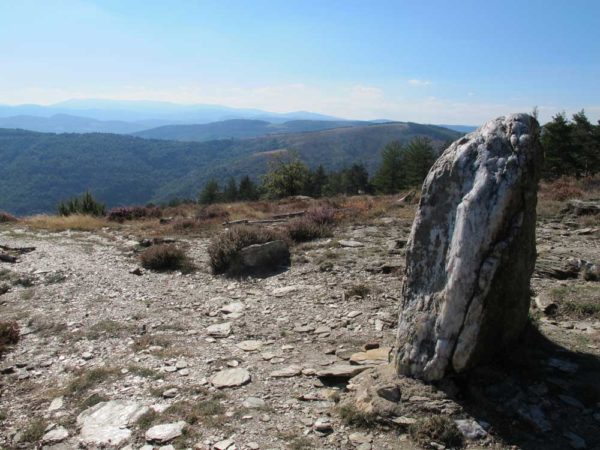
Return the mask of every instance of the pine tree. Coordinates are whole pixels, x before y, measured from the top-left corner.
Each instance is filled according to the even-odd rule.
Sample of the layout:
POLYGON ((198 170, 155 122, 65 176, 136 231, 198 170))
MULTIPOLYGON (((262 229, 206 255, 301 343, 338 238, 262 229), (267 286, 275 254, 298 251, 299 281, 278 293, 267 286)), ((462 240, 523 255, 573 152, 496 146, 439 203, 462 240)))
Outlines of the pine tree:
POLYGON ((404 161, 406 168, 406 178, 409 186, 420 186, 424 180, 436 159, 436 154, 430 140, 426 138, 414 138, 406 147, 404 157, 404 161))
POLYGON ((90 192, 87 191, 79 197, 74 197, 66 201, 60 202, 58 206, 58 214, 64 216, 68 216, 72 214, 79 214, 97 216, 102 216, 106 214, 106 209, 105 205, 95 200, 90 192))
POLYGON ((229 202, 234 202, 238 200, 238 188, 235 179, 232 177, 230 177, 226 186, 223 193, 223 197, 224 201, 229 202))
POLYGON ((587 176, 597 173, 600 169, 600 149, 597 142, 597 132, 595 133, 594 127, 589 121, 583 109, 581 111, 573 115, 571 126, 573 145, 577 160, 578 168, 582 175, 587 176))
POLYGON ((348 169, 342 170, 342 179, 344 194, 351 195, 363 194, 371 192, 371 186, 369 182, 369 178, 368 173, 365 167, 362 163, 355 163, 348 169))
POLYGON ((324 190, 328 180, 328 176, 323 166, 319 165, 315 171, 310 173, 309 178, 308 186, 305 190, 308 195, 314 198, 320 198, 325 194, 324 190))
POLYGON ((383 148, 381 156, 381 164, 373 180, 373 183, 378 192, 385 194, 392 194, 398 192, 406 187, 406 173, 404 163, 403 147, 399 141, 392 141, 383 148))
POLYGON ((259 197, 255 183, 251 180, 249 176, 246 175, 240 180, 238 192, 238 198, 243 201, 253 201, 258 199, 259 197))
POLYGON ((578 175, 578 166, 576 154, 573 143, 571 128, 564 114, 560 113, 553 117, 553 120, 544 126, 541 135, 541 143, 545 153, 545 162, 543 172, 544 178, 554 179, 564 175, 578 175))
POLYGON ((205 205, 216 203, 221 197, 218 182, 212 178, 204 187, 199 196, 199 203, 205 205))

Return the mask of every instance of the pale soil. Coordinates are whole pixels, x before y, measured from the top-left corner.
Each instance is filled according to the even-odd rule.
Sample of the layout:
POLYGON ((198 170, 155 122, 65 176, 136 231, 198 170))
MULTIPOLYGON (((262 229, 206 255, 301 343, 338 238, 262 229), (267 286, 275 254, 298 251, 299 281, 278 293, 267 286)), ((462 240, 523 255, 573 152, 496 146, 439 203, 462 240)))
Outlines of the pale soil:
MULTIPOLYGON (((101 399, 133 399, 158 410, 182 400, 218 402, 217 417, 204 417, 189 427, 187 435, 172 444, 179 449, 232 437, 239 449, 256 442, 261 449, 353 449, 348 436, 355 431, 372 434, 372 449, 415 449, 404 430, 385 425, 366 430, 344 424, 335 406, 339 396, 344 398, 343 385, 339 395, 314 376, 299 375, 288 378, 271 378, 271 372, 293 365, 316 370, 344 360, 334 354, 350 353, 368 342, 379 342, 381 346, 393 346, 401 288, 401 274, 372 272, 382 264, 403 265, 402 251, 389 252, 390 242, 407 238, 411 220, 394 218, 398 213, 391 210, 389 216, 366 225, 344 226, 336 230, 334 239, 320 240, 294 248, 291 270, 265 279, 233 280, 211 274, 207 264, 207 238, 178 238, 199 269, 191 274, 143 272, 142 277, 129 273, 139 265, 132 237, 118 231, 58 233, 31 232, 16 225, 0 227, 0 245, 34 246, 37 250, 21 256, 17 264, 0 263, 11 290, 0 297, 1 320, 18 319, 22 333, 21 342, 0 361, 0 369, 13 367, 15 372, 0 375, 0 448, 34 448, 36 443, 14 443, 25 430, 33 433, 51 423, 64 424, 73 438, 54 448, 77 448, 75 417, 99 394, 101 399), (251 373, 252 381, 244 386, 222 390, 222 396, 205 381, 234 361, 251 373), (227 321, 233 322, 233 333, 224 339, 210 339, 206 333, 207 326, 227 321), (313 433, 311 424, 324 415, 332 418, 333 432, 324 437, 313 433), (110 368, 84 388, 74 389, 72 382, 101 367, 110 368), (245 309, 239 318, 229 319, 218 309, 231 302, 243 302, 245 309), (264 342, 260 352, 244 352, 234 345, 249 338, 264 342), (268 406, 259 410, 243 408, 242 403, 249 396, 262 398, 268 406), (347 297, 344 292, 357 285, 365 285, 371 290, 365 298, 347 297), (293 328, 307 324, 330 327, 322 334, 298 332, 293 328), (364 244, 361 248, 340 248, 338 239, 353 239, 364 244), (54 412, 47 411, 51 400, 62 395, 65 406, 54 412), (179 388, 176 398, 163 399, 161 393, 171 387, 179 388), (189 373, 168 369, 179 360, 185 362, 189 373), (18 277, 30 279, 20 284, 14 282, 18 277), (358 311, 362 314, 349 318, 351 311, 358 311)), ((468 447, 569 448, 569 440, 562 435, 570 431, 585 439, 589 449, 600 445, 600 394, 597 387, 600 346, 600 316, 575 318, 561 313, 557 318, 537 320, 539 330, 550 342, 538 345, 540 336, 528 337, 524 344, 536 347, 508 356, 515 369, 501 362, 467 380, 458 380, 453 418, 472 416, 491 424, 489 436, 482 442, 469 443, 468 447), (521 406, 538 402, 544 409, 553 429, 542 433, 512 414, 521 406), (510 414, 484 388, 509 380, 518 391, 510 414), (547 367, 550 357, 578 364, 574 374, 547 367), (582 403, 582 407, 568 405, 557 396, 567 394, 582 403)), ((600 232, 579 236, 580 224, 542 223, 538 231, 540 259, 574 257, 600 262, 600 232)), ((534 277, 532 285, 537 295, 563 284, 588 289, 599 304, 599 283, 576 280, 562 281, 534 277)), ((150 423, 139 423, 131 441, 136 449, 144 444, 143 433, 150 423)), ((174 421, 172 416, 155 415, 151 423, 174 421)))

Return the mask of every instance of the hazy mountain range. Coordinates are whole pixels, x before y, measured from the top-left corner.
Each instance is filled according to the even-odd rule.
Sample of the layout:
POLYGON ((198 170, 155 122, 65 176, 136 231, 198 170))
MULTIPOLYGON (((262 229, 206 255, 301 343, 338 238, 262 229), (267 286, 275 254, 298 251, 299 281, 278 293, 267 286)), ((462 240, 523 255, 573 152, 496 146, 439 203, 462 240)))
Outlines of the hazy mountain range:
MULTIPOLYGON (((185 142, 173 140, 144 139, 137 136, 102 133, 78 133, 58 134, 9 129, 0 129, 0 209, 20 215, 54 211, 58 202, 88 190, 110 207, 151 202, 164 202, 174 198, 195 198, 204 184, 211 178, 223 181, 232 176, 239 179, 244 174, 257 179, 266 172, 268 162, 273 155, 293 151, 312 168, 320 164, 331 170, 338 170, 360 161, 373 173, 379 163, 381 149, 392 140, 407 141, 417 136, 429 137, 438 146, 458 138, 461 133, 437 126, 395 122, 375 124, 353 123, 353 125, 315 131, 308 129, 328 126, 318 121, 288 121, 277 126, 263 121, 243 121, 235 124, 243 139, 231 138, 201 142, 185 142), (258 129, 284 130, 288 133, 269 134, 247 138, 258 129)), ((210 128, 190 128, 201 137, 215 131, 210 128)), ((227 127, 229 134, 233 128, 227 127)))
MULTIPOLYGON (((0 128, 13 128, 44 132, 61 133, 75 133, 98 132, 125 134, 134 134, 161 139, 194 140, 200 141, 214 139, 252 137, 269 134, 309 131, 347 126, 387 122, 383 120, 366 122, 362 121, 350 121, 330 116, 310 112, 300 111, 287 113, 276 113, 255 109, 244 109, 202 104, 192 105, 184 105, 165 102, 104 100, 86 99, 88 100, 71 100, 51 105, 0 105, 0 128), (215 122, 225 122, 207 127, 200 126, 215 122), (241 119, 257 122, 253 123, 234 122, 241 119), (300 123, 308 120, 314 123, 300 123)), ((470 131, 476 127, 445 125, 443 126, 461 132, 470 131)))

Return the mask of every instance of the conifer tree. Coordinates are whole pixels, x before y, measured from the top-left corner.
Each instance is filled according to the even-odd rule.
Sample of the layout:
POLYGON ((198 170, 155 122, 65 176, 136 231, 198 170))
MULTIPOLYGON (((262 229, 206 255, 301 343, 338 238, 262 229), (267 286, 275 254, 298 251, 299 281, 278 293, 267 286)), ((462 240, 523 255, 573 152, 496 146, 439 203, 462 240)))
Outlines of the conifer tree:
POLYGON ((220 199, 221 195, 220 194, 219 185, 217 181, 212 178, 204 187, 199 196, 199 203, 205 205, 216 203, 220 199))
POLYGON ((407 183, 402 144, 398 141, 392 141, 383 148, 381 156, 381 164, 377 172, 374 177, 373 182, 377 191, 384 194, 393 194, 405 188, 407 183))
POLYGON ((250 178, 250 177, 246 175, 240 180, 238 192, 238 196, 240 200, 245 201, 252 201, 257 200, 259 196, 258 193, 257 188, 255 184, 250 178))
POLYGON ((238 188, 235 179, 232 177, 230 177, 226 186, 223 193, 223 197, 224 201, 229 202, 234 202, 238 200, 238 188))

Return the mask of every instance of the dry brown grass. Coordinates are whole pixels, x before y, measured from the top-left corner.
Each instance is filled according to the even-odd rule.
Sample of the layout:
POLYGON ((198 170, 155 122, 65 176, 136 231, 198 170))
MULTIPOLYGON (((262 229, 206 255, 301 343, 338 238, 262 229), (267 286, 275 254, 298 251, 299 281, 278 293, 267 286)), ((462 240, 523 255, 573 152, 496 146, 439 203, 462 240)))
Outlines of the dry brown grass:
MULTIPOLYGON (((564 177, 551 181, 541 181, 538 196, 537 214, 541 218, 552 218, 560 215, 568 200, 576 199, 587 200, 600 197, 600 176, 596 176, 578 179, 571 177, 564 177)), ((579 219, 583 226, 593 226, 597 225, 597 218, 585 218, 583 217, 579 219)))
POLYGON ((94 231, 99 230, 105 227, 113 227, 116 225, 103 218, 84 215, 75 214, 67 216, 37 215, 24 219, 23 223, 32 229, 39 230, 45 230, 55 232, 70 230, 81 231, 94 231))

